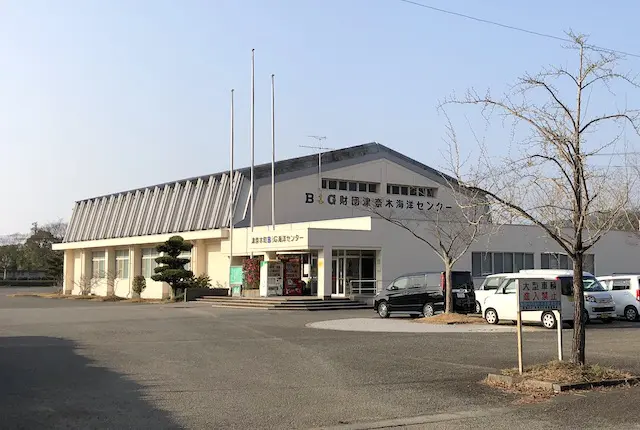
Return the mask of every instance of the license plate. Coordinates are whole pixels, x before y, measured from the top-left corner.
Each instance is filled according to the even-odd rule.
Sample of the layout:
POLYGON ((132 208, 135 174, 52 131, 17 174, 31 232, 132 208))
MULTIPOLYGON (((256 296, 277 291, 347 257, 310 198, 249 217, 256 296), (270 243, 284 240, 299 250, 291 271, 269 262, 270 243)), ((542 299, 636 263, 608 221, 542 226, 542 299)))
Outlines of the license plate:
POLYGON ((463 292, 458 292, 457 295, 458 298, 465 298, 465 293, 463 292))

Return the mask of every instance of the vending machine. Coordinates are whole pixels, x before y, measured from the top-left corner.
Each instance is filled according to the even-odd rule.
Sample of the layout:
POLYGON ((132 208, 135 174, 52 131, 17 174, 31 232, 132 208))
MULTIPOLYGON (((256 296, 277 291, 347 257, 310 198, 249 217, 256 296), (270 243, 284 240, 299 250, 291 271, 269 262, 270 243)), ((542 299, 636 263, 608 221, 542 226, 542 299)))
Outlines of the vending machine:
POLYGON ((302 296, 301 264, 300 257, 291 257, 283 261, 284 265, 284 296, 302 296))
POLYGON ((260 267, 260 297, 280 296, 283 295, 283 264, 279 261, 262 261, 260 267))

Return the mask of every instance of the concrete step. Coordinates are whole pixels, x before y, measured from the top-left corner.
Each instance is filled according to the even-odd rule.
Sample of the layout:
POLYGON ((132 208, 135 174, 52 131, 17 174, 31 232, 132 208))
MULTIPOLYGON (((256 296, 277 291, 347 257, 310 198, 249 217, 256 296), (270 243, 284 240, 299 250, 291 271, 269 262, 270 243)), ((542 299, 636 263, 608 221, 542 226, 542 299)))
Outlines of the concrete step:
POLYGON ((347 299, 325 300, 278 300, 262 298, 252 298, 210 297, 197 299, 199 301, 209 303, 214 307, 253 309, 284 310, 301 310, 310 311, 352 309, 368 309, 371 307, 365 303, 347 299))
POLYGON ((333 299, 329 300, 315 299, 306 299, 302 300, 300 299, 288 300, 289 299, 258 298, 222 297, 206 296, 205 297, 197 298, 196 301, 203 301, 215 303, 224 303, 231 302, 236 303, 274 305, 309 305, 313 306, 318 305, 323 305, 329 303, 335 304, 352 303, 358 303, 358 301, 354 301, 346 298, 342 299, 333 299))

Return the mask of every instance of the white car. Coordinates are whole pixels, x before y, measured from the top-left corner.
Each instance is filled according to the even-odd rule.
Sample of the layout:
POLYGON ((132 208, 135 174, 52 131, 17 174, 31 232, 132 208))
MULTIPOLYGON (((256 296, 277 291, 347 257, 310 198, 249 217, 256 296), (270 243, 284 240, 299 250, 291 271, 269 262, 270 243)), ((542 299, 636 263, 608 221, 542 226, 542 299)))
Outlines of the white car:
POLYGON ((488 275, 478 289, 475 290, 476 306, 476 314, 483 314, 483 304, 485 299, 490 295, 495 293, 500 285, 501 285, 507 274, 491 274, 493 275, 488 275))
MULTIPOLYGON (((572 286, 573 272, 568 270, 524 270, 517 273, 504 275, 505 279, 495 293, 487 296, 482 304, 485 320, 490 324, 496 324, 501 320, 515 321, 517 317, 517 300, 516 279, 543 279, 551 281, 560 281, 561 293, 561 313, 562 321, 572 325, 574 312, 573 290, 572 286)), ((585 287, 585 305, 587 312, 584 320, 595 319, 601 319, 605 322, 610 322, 616 311, 609 309, 614 306, 610 293, 606 293, 598 281, 592 274, 585 272, 583 276, 585 287)), ((523 311, 522 316, 523 322, 540 323, 546 328, 551 329, 556 327, 557 321, 553 312, 531 311, 523 311)))
MULTIPOLYGON (((587 313, 584 317, 587 322, 598 320, 604 323, 610 323, 616 318, 616 310, 613 296, 608 292, 595 276, 588 272, 584 272, 583 277, 583 281, 585 304, 585 309, 587 313)), ((521 270, 520 273, 535 274, 543 274, 552 275, 558 277, 562 282, 572 284, 567 287, 572 291, 573 270, 542 269, 536 270, 521 270)))
POLYGON ((614 275, 612 276, 598 277, 598 279, 605 289, 612 295, 615 302, 616 314, 621 317, 623 317, 629 321, 637 321, 640 317, 640 294, 639 275, 614 275))

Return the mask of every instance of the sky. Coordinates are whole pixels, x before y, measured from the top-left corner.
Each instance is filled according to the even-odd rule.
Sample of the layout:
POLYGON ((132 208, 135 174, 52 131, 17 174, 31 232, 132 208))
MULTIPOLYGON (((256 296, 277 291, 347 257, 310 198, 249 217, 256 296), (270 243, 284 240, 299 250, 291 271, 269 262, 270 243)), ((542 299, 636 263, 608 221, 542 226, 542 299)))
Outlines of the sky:
MULTIPOLYGON (((0 179, 3 185, 0 201, 0 235, 28 231, 32 222, 42 223, 68 217, 76 200, 228 169, 230 89, 236 89, 236 166, 249 166, 250 52, 255 48, 256 66, 256 163, 270 161, 270 74, 276 78, 277 160, 305 155, 313 151, 299 146, 317 144, 308 135, 327 136, 324 145, 334 149, 377 141, 435 168, 442 168, 446 142, 445 120, 436 108, 440 101, 453 94, 462 94, 470 87, 502 92, 525 72, 534 72, 549 64, 569 65, 572 58, 561 42, 451 16, 395 0, 109 0, 0 0, 0 179)), ((536 2, 415 0, 425 4, 561 37, 569 29, 589 35, 592 44, 640 54, 636 21, 640 8, 634 1, 599 2, 588 0, 577 2, 542 0, 536 2)), ((628 57, 623 66, 640 72, 640 58, 628 57)), ((474 143, 468 140, 466 149, 472 152, 474 143)), ((500 138, 489 145, 501 146, 500 138)))

